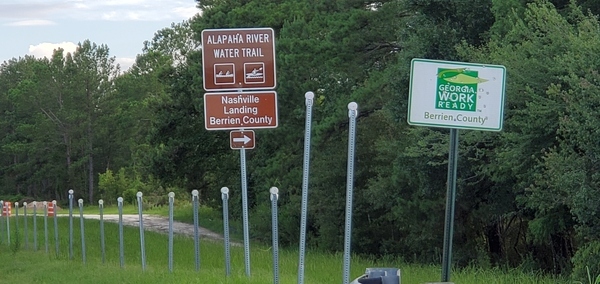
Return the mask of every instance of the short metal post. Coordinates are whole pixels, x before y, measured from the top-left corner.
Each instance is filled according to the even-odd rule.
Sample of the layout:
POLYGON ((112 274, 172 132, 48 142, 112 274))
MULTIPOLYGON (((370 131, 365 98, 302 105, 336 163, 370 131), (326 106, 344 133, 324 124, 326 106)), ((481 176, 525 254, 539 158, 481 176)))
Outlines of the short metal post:
POLYGON ((103 209, 103 201, 101 198, 98 202, 99 206, 100 220, 100 233, 101 251, 101 255, 102 263, 105 263, 105 232, 104 228, 103 209))
POLYGON ((55 249, 56 255, 58 258, 59 252, 59 237, 58 230, 57 217, 58 219, 57 212, 57 202, 58 201, 54 200, 52 202, 54 210, 53 220, 54 222, 54 229, 55 245, 55 249))
POLYGON ((221 189, 223 205, 223 216, 224 236, 225 258, 226 276, 229 276, 231 268, 230 263, 230 249, 229 226, 228 201, 229 189, 226 187, 222 187, 221 189))
POLYGON ((174 192, 170 192, 168 193, 169 203, 169 218, 168 239, 168 264, 169 272, 173 272, 173 222, 174 198, 175 194, 174 192))
POLYGON ((48 203, 47 201, 43 201, 44 213, 44 235, 45 251, 47 255, 49 250, 48 247, 48 203))
POLYGON ((4 219, 4 201, 2 200, 0 200, 0 243, 1 245, 4 241, 4 232, 3 234, 4 226, 4 222, 3 217, 4 219))
POLYGON ((120 267, 123 268, 124 266, 124 247, 123 226, 123 216, 122 218, 123 212, 123 200, 122 196, 117 198, 118 204, 118 221, 119 241, 119 249, 120 267))
POLYGON ((199 195, 199 191, 197 190, 193 190, 192 193, 193 212, 194 232, 195 266, 196 271, 199 271, 200 265, 200 255, 199 232, 199 228, 198 211, 199 195))
POLYGON ((34 246, 34 251, 36 251, 38 250, 37 233, 37 202, 35 201, 32 202, 33 206, 33 228, 34 246))
POLYGON ((29 248, 28 249, 29 240, 28 228, 27 211, 27 202, 23 202, 23 206, 24 224, 24 247, 27 251, 29 248))
POLYGON ((19 203, 17 202, 15 202, 16 217, 15 220, 15 245, 18 249, 20 247, 19 234, 19 203))
POLYGON ((82 260, 83 264, 86 264, 86 255, 85 238, 84 227, 83 208, 83 199, 78 199, 79 208, 80 218, 80 228, 81 240, 82 256, 82 260))
POLYGON ((146 267, 145 245, 144 235, 143 214, 143 202, 142 198, 143 194, 141 191, 136 193, 138 203, 139 223, 140 238, 141 254, 142 270, 145 271, 146 267))
POLYGON ((69 196, 68 195, 69 201, 69 259, 73 259, 73 197, 74 199, 73 194, 74 192, 71 188, 68 192, 69 196))

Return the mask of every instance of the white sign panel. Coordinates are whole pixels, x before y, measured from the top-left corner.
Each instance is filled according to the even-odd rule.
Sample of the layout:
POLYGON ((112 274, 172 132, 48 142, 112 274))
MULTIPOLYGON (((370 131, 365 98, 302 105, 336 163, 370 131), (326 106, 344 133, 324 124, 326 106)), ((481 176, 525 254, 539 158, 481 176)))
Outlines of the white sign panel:
POLYGON ((411 72, 409 98, 408 124, 436 127, 481 130, 498 131, 502 129, 503 118, 506 70, 504 66, 419 59, 413 59, 411 63, 411 72))

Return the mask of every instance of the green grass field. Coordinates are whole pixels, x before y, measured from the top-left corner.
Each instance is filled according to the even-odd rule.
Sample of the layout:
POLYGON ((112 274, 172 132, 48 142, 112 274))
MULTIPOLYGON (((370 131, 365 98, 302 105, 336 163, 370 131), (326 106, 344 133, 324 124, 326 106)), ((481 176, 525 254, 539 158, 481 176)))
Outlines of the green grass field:
MULTIPOLYGON (((251 275, 247 278, 245 270, 243 247, 231 247, 231 276, 225 277, 225 267, 224 248, 222 243, 201 239, 200 258, 200 271, 195 270, 194 242, 192 238, 175 236, 174 245, 174 270, 171 274, 168 269, 168 235, 150 232, 145 232, 146 256, 146 270, 142 272, 140 246, 139 229, 131 227, 124 228, 125 267, 121 268, 119 258, 118 225, 105 222, 106 262, 101 261, 99 220, 85 220, 85 237, 86 263, 83 265, 79 219, 75 218, 73 224, 73 258, 69 260, 68 217, 59 217, 59 254, 55 253, 53 218, 48 218, 48 253, 46 253, 43 218, 37 217, 38 251, 33 251, 33 217, 28 218, 28 233, 29 237, 28 250, 24 246, 23 217, 19 217, 18 248, 15 218, 11 217, 11 245, 7 246, 5 224, 1 225, 0 246, 0 283, 262 283, 273 283, 272 249, 264 245, 251 243, 251 275)), ((469 268, 451 272, 451 281, 455 283, 521 283, 525 284, 572 283, 565 280, 524 273, 516 270, 508 271, 469 268)), ((353 257, 351 265, 351 279, 361 275, 366 267, 399 267, 402 272, 402 284, 435 282, 440 280, 441 268, 437 266, 407 264, 390 258, 380 262, 363 258, 353 257)), ((308 250, 305 260, 305 283, 341 283, 343 276, 343 259, 341 254, 322 253, 308 250)), ((280 283, 297 283, 298 250, 296 249, 280 249, 279 260, 280 283)), ((215 212, 205 208, 201 210, 200 216, 207 220, 211 217, 218 218, 215 212)), ((186 208, 175 213, 181 221, 190 220, 191 214, 185 214, 186 208)), ((167 211, 166 207, 148 211, 162 216, 167 211)), ((218 231, 218 220, 208 222, 218 231)), ((86 208, 85 213, 97 214, 94 208, 86 208)), ((123 211, 132 214, 138 211, 132 207, 123 211)), ((114 213, 112 208, 106 208, 105 214, 114 213)), ((78 208, 73 214, 79 216, 78 208)), ((69 212, 63 209, 61 213, 69 212)))

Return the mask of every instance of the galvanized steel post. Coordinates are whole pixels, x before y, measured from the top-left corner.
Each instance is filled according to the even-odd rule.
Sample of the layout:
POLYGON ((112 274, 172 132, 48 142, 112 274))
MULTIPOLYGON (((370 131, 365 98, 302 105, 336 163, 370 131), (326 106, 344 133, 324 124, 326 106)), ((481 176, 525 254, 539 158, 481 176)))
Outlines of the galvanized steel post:
POLYGON ((223 205, 223 215, 224 237, 225 260, 225 268, 226 276, 230 275, 230 250, 229 227, 229 218, 228 207, 229 189, 226 187, 221 187, 221 194, 223 205))
POLYGON ((344 249, 344 269, 343 284, 349 283, 350 279, 350 265, 351 243, 352 219, 353 190, 354 174, 355 147, 356 131, 356 121, 358 114, 358 106, 354 101, 348 104, 349 127, 348 150, 347 173, 347 185, 346 208, 345 228, 344 249))
POLYGON ((311 136, 312 114, 312 109, 314 97, 314 92, 306 92, 305 95, 306 115, 305 124, 304 147, 303 168, 302 193, 301 210, 300 239, 298 271, 298 284, 304 284, 305 256, 307 222, 308 195, 310 162, 310 146, 311 136))

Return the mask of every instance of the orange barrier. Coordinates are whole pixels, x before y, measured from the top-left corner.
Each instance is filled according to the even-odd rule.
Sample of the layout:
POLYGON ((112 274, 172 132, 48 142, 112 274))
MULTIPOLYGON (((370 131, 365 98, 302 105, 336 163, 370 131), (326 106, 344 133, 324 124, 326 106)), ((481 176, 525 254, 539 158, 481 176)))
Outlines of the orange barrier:
POLYGON ((4 205, 2 211, 2 216, 6 216, 10 217, 12 214, 12 203, 7 201, 3 203, 5 204, 4 205))
POLYGON ((54 216, 55 214, 55 207, 53 203, 54 202, 47 202, 47 216, 54 216))

